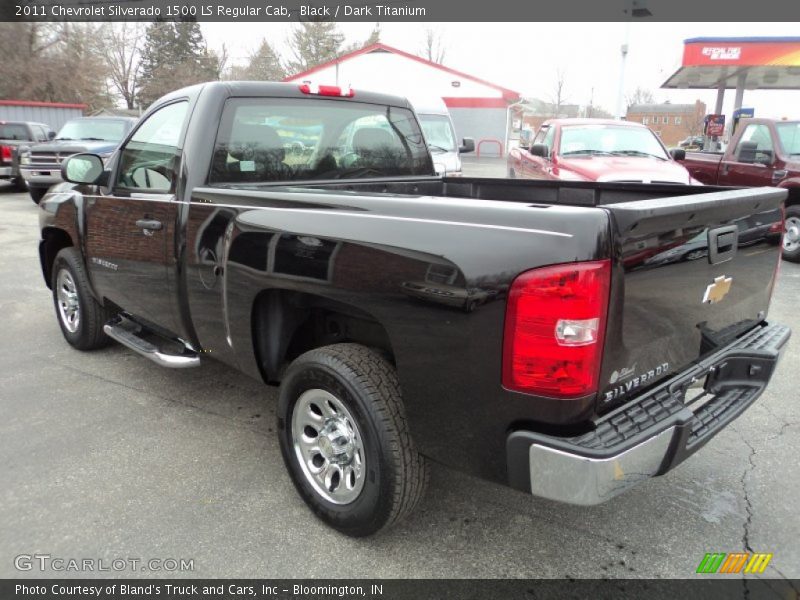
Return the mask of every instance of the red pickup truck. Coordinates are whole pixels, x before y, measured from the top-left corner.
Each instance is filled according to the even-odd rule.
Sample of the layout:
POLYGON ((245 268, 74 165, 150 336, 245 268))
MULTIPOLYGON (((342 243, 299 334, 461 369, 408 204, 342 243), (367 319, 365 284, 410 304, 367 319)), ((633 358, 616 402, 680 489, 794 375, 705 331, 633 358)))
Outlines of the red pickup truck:
POLYGON ((783 258, 795 262, 800 262, 800 121, 778 121, 771 119, 747 119, 741 121, 725 153, 699 152, 688 152, 682 162, 694 178, 705 184, 731 186, 775 186, 789 189, 789 194, 786 203, 786 220, 783 244, 783 258))
POLYGON ((542 124, 530 146, 515 148, 509 152, 507 163, 509 177, 571 181, 619 182, 636 183, 689 184, 698 183, 692 180, 687 170, 674 159, 684 158, 685 152, 682 148, 668 151, 657 136, 647 127, 639 123, 601 119, 574 119, 552 119, 542 124))

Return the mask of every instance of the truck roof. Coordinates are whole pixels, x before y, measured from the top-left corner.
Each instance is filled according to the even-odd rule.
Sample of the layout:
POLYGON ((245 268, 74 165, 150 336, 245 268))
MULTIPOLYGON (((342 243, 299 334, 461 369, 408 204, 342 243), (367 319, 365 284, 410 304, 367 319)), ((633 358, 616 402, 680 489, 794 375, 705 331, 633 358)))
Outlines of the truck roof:
POLYGON ((590 118, 558 118, 545 121, 541 126, 563 125, 561 126, 572 125, 611 125, 620 126, 643 127, 645 126, 641 123, 630 121, 610 119, 590 118))
POLYGON ((306 98, 313 97, 348 101, 365 102, 375 104, 401 107, 410 109, 413 107, 405 97, 361 90, 355 87, 353 97, 331 96, 303 93, 300 89, 303 82, 288 83, 278 82, 248 81, 215 81, 195 85, 177 90, 166 95, 153 104, 160 104, 164 101, 176 98, 198 95, 202 92, 210 92, 230 97, 267 97, 290 98, 306 98))

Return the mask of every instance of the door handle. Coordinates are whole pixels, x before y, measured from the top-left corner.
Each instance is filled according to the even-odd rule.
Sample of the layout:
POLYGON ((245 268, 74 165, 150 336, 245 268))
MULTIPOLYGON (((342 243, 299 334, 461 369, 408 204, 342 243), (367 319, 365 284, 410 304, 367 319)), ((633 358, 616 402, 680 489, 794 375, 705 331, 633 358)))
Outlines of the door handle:
POLYGON ((160 221, 151 219, 141 219, 136 221, 136 226, 143 229, 148 230, 162 230, 162 224, 160 221))

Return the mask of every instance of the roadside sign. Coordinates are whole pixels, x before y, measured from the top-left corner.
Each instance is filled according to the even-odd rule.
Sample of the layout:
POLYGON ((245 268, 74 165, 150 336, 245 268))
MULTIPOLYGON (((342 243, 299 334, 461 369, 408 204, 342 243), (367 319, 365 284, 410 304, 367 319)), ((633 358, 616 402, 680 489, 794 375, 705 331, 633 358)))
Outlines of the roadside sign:
POLYGON ((710 114, 705 116, 705 135, 711 137, 717 137, 723 135, 725 127, 725 115, 720 115, 710 114))

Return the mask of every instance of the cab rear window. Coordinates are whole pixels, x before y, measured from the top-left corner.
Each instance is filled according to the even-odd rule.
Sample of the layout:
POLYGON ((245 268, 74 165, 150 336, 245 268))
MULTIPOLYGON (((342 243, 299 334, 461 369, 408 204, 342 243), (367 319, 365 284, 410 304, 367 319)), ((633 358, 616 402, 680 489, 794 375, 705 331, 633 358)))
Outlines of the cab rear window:
POLYGON ((402 108, 346 101, 311 99, 236 98, 227 101, 221 121, 209 177, 209 183, 248 183, 402 176, 432 175, 434 171, 424 139, 412 111, 402 108))

